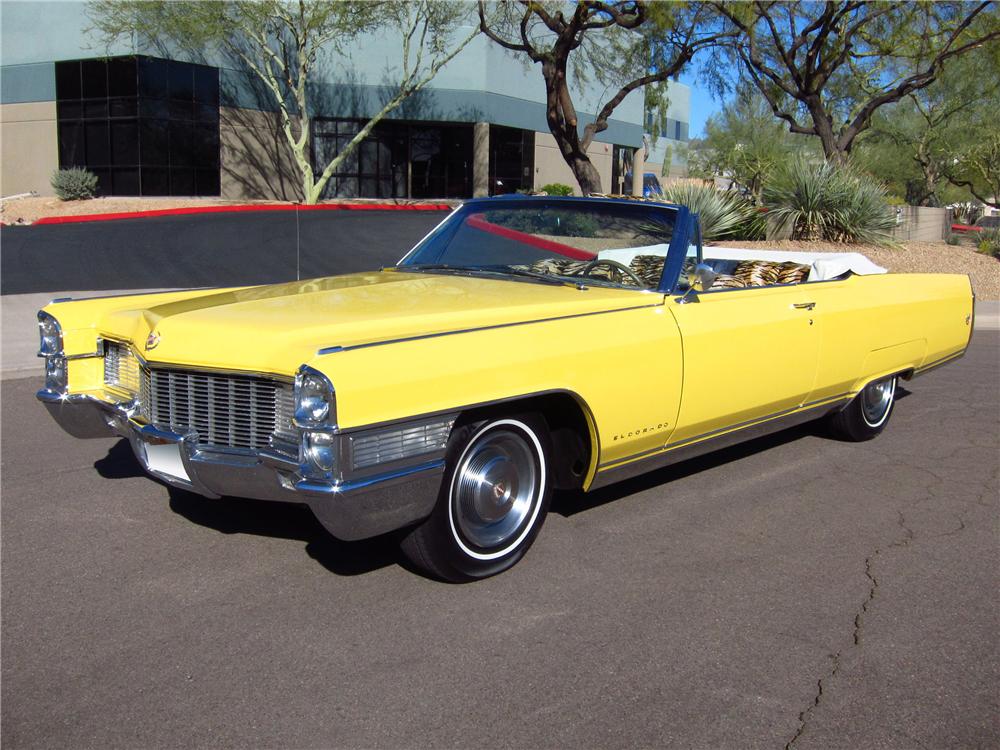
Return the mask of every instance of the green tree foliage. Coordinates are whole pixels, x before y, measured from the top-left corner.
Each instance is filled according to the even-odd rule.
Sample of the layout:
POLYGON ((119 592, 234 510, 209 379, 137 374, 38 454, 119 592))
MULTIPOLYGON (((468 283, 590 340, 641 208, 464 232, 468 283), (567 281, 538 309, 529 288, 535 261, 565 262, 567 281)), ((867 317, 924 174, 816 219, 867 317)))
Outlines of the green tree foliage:
POLYGON ((772 114, 766 100, 751 87, 741 87, 719 114, 711 116, 705 126, 706 134, 689 153, 689 174, 705 178, 723 177, 732 180, 736 187, 752 196, 756 202, 760 202, 762 186, 778 167, 794 156, 811 150, 809 139, 789 134, 781 123, 772 114))
POLYGON ((564 159, 574 174, 584 195, 601 192, 601 178, 586 152, 597 134, 607 129, 609 118, 630 93, 643 88, 647 107, 657 113, 653 123, 661 121, 666 106, 669 81, 702 49, 710 47, 720 39, 717 13, 705 3, 651 3, 644 0, 587 0, 569 4, 559 0, 502 0, 488 5, 486 0, 479 0, 481 29, 492 41, 540 66, 545 87, 547 123, 564 159), (583 85, 594 80, 610 94, 597 108, 593 121, 585 123, 579 117, 574 99, 574 87, 583 85), (492 18, 487 16, 487 7, 496 11, 492 18))
POLYGON ((224 0, 93 0, 88 7, 95 31, 108 43, 120 38, 137 38, 154 45, 171 45, 197 53, 207 48, 221 51, 240 64, 263 85, 280 116, 282 131, 302 177, 302 195, 306 203, 316 203, 331 176, 361 143, 377 123, 424 86, 473 39, 478 29, 455 38, 454 30, 470 9, 462 3, 431 0, 224 0), (322 69, 321 55, 328 52, 346 56, 363 35, 383 28, 401 39, 399 66, 393 70, 393 92, 353 139, 326 164, 313 165, 311 158, 311 83, 322 69))
POLYGON ((887 106, 874 116, 871 129, 861 139, 852 161, 886 182, 894 194, 905 196, 906 204, 936 206, 968 200, 970 191, 982 200, 993 195, 998 181, 996 156, 991 157, 988 145, 1000 122, 1000 79, 982 72, 1000 69, 1000 45, 992 45, 973 52, 948 67, 939 79, 925 89, 913 92, 896 104, 887 106))
POLYGON ((931 85, 951 63, 986 44, 995 44, 1000 37, 1000 16, 994 2, 866 2, 862 0, 839 0, 835 2, 713 2, 714 6, 740 34, 727 46, 728 55, 716 58, 714 69, 716 83, 721 86, 728 71, 722 60, 739 65, 743 75, 759 89, 776 116, 785 122, 790 132, 817 136, 827 159, 845 163, 858 136, 870 127, 877 110, 931 85))

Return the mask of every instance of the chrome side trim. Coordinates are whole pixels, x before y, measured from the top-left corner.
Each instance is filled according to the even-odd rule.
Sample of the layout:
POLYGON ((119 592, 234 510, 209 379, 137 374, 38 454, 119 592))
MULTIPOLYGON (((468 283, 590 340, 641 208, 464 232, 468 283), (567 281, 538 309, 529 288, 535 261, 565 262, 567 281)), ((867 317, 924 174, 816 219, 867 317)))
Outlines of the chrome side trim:
POLYGON ((660 301, 654 304, 631 306, 629 307, 560 316, 516 322, 492 325, 398 338, 352 345, 343 346, 337 345, 317 349, 317 355, 323 355, 379 346, 469 333, 474 332, 499 329, 541 323, 629 311, 663 306, 666 299, 661 297, 660 301))
POLYGON ((599 467, 598 472, 588 491, 596 489, 745 441, 775 432, 822 417, 850 400, 850 396, 846 394, 795 410, 785 411, 762 419, 750 421, 734 427, 723 428, 664 448, 642 453, 599 467))
POLYGON ((937 359, 914 370, 912 377, 923 375, 930 371, 950 363, 963 357, 968 349, 966 348, 959 352, 937 359))

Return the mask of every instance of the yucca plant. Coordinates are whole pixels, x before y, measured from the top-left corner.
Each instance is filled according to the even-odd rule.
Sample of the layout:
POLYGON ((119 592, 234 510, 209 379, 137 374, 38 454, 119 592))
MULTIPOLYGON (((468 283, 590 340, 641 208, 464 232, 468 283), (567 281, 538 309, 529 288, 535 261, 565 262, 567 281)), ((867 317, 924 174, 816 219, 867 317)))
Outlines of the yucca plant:
POLYGON ((885 188, 870 178, 843 167, 839 167, 829 163, 814 164, 801 160, 796 160, 779 169, 763 191, 764 202, 780 230, 790 226, 792 239, 886 244, 891 242, 891 231, 895 224, 895 219, 887 203, 885 188))
POLYGON ((740 230, 760 220, 759 210, 746 199, 737 193, 717 190, 714 186, 687 182, 664 185, 663 190, 663 201, 687 206, 694 213, 699 214, 703 241, 744 234, 740 230))
POLYGON ((1000 259, 1000 229, 985 229, 979 234, 977 248, 979 252, 1000 259))
POLYGON ((53 171, 50 179, 50 183, 58 198, 64 201, 89 199, 95 196, 98 186, 98 177, 87 169, 75 167, 53 171))

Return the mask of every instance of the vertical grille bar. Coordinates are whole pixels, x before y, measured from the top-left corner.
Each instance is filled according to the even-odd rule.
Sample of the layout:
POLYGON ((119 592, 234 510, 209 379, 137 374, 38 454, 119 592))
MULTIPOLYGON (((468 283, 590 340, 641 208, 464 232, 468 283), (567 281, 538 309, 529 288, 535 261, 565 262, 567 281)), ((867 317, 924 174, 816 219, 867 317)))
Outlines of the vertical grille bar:
POLYGON ((264 378, 152 368, 143 374, 143 412, 156 427, 177 432, 195 431, 199 434, 199 443, 245 449, 269 448, 273 437, 286 441, 295 441, 296 433, 291 422, 293 394, 291 385, 264 378))

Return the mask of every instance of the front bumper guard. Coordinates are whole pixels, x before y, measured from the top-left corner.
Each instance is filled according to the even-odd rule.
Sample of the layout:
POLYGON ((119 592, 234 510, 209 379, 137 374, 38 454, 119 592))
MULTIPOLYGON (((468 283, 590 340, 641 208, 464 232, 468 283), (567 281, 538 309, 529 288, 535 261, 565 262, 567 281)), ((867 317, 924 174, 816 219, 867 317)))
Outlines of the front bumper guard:
POLYGON ((36 394, 56 422, 69 434, 78 438, 96 438, 117 435, 128 440, 137 459, 145 471, 166 484, 211 498, 227 496, 306 504, 330 533, 338 538, 349 541, 372 537, 410 525, 429 516, 436 502, 445 465, 443 459, 428 460, 389 472, 333 483, 302 478, 297 461, 276 451, 262 450, 251 453, 197 444, 197 433, 180 434, 162 430, 136 420, 137 407, 134 401, 111 402, 93 393, 62 394, 44 389, 36 394), (185 478, 175 473, 157 469, 150 459, 150 450, 175 444, 185 478))

